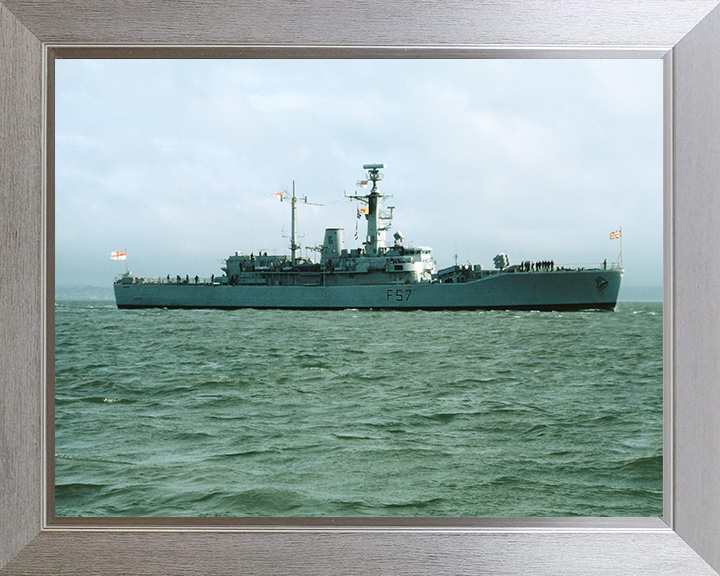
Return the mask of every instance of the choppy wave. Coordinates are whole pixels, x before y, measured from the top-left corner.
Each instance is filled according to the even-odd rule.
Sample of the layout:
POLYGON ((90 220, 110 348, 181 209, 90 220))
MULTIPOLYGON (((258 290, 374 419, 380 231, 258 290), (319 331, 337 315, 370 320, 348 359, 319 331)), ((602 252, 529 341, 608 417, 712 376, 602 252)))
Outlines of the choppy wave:
POLYGON ((621 304, 615 313, 433 312, 402 313, 363 311, 121 311, 106 303, 65 302, 56 306, 56 512, 58 516, 653 516, 662 514, 662 308, 660 304, 621 304))

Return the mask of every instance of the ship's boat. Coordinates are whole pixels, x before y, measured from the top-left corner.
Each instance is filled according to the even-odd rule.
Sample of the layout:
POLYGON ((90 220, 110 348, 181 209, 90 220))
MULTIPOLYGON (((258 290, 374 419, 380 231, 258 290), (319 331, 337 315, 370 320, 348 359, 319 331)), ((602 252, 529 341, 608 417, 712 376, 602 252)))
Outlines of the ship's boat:
POLYGON ((367 221, 367 234, 361 248, 346 248, 343 228, 327 228, 317 259, 299 257, 296 227, 297 202, 303 199, 283 193, 280 198, 291 202, 291 234, 289 255, 245 254, 238 252, 226 259, 223 274, 206 279, 179 276, 155 279, 135 277, 129 271, 115 280, 114 289, 118 308, 180 308, 369 309, 434 310, 483 309, 551 310, 615 309, 623 273, 622 266, 615 264, 585 268, 556 266, 553 261, 529 262, 511 265, 508 256, 501 253, 494 258, 494 270, 486 270, 478 265, 455 265, 435 271, 431 248, 406 244, 402 232, 393 234, 393 245, 386 246, 385 232, 390 229, 393 207, 383 211, 383 198, 378 188, 385 164, 367 164, 367 179, 358 184, 373 186, 368 194, 348 197, 362 203, 358 213, 367 221))

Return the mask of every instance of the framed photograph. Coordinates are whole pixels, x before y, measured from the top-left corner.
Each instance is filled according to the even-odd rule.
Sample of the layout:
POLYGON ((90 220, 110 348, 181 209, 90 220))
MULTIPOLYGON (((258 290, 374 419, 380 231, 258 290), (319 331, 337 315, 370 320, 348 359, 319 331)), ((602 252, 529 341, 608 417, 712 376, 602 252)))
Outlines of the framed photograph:
POLYGON ((37 8, 27 1, 0 2, 0 38, 7 57, 0 62, 3 149, 10 151, 0 168, 4 190, 2 210, 3 280, 3 374, 0 514, 9 520, 0 529, 2 573, 86 572, 161 573, 453 573, 464 572, 523 574, 530 563, 536 573, 671 574, 713 574, 719 566, 720 505, 713 479, 720 475, 717 446, 719 393, 715 386, 718 351, 716 291, 720 275, 711 264, 719 237, 712 224, 718 207, 711 193, 720 179, 713 152, 719 143, 720 105, 714 98, 720 78, 717 50, 720 26, 717 2, 663 2, 651 7, 630 2, 590 12, 584 4, 501 7, 474 3, 462 11, 429 5, 417 10, 399 3, 390 17, 368 6, 329 12, 316 5, 309 12, 273 11, 265 6, 194 6, 174 21, 161 3, 132 7, 109 4, 94 12, 90 5, 37 8), (194 48, 202 58, 578 58, 662 58, 664 62, 664 190, 664 508, 662 518, 409 518, 276 520, 241 523, 215 518, 212 522, 170 521, 165 518, 107 522, 85 519, 65 526, 53 516, 53 487, 48 485, 48 472, 52 472, 54 433, 46 414, 54 368, 46 360, 54 345, 54 286, 48 284, 48 272, 56 265, 53 243, 55 197, 45 192, 55 177, 46 152, 52 149, 55 105, 46 81, 53 76, 56 54, 113 58, 160 58, 187 57, 181 44, 204 45, 194 48), (349 23, 368 22, 368 39, 349 23), (538 20, 556 23, 544 32, 536 26, 538 20), (289 22, 307 24, 287 32, 289 22), (415 25, 402 24, 412 13, 415 25))
POLYGON ((656 59, 84 59, 55 49, 51 63, 54 137, 49 146, 56 183, 47 183, 55 204, 55 388, 47 403, 55 424, 54 523, 78 525, 92 517, 239 517, 251 524, 264 517, 333 517, 337 523, 348 517, 661 517, 662 505, 663 60, 656 59), (623 274, 623 245, 632 258, 623 274))

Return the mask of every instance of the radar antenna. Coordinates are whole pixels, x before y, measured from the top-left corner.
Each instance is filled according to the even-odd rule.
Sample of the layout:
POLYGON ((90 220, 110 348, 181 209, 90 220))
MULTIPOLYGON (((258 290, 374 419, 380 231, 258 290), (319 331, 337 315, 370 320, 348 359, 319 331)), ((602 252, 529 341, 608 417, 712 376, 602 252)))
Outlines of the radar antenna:
POLYGON ((368 180, 373 182, 373 190, 377 190, 377 182, 382 180, 383 176, 380 172, 381 169, 385 169, 385 164, 366 164, 362 167, 367 170, 368 170, 367 175, 368 180))

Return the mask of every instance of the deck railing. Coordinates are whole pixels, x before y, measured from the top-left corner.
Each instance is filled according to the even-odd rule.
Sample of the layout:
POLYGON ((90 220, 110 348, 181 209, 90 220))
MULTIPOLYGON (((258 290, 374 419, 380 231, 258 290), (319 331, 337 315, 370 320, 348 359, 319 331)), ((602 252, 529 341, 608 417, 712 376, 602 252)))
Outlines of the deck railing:
POLYGON ((165 284, 186 285, 207 284, 205 285, 220 284, 220 280, 221 276, 204 278, 198 277, 186 277, 171 276, 169 277, 149 277, 139 278, 136 280, 140 280, 146 284, 165 284))

